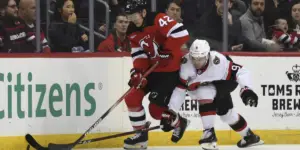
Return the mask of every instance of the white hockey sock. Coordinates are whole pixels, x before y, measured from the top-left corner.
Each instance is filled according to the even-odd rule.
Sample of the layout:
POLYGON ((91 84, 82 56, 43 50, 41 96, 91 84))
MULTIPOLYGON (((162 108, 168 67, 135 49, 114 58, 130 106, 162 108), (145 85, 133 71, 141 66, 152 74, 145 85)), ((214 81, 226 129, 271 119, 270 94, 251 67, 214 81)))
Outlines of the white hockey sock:
POLYGON ((209 103, 201 105, 200 106, 200 113, 202 121, 203 127, 205 129, 209 129, 214 127, 215 121, 216 111, 215 107, 213 103, 209 103))
POLYGON ((203 127, 205 129, 209 129, 214 127, 215 121, 215 115, 209 115, 205 116, 201 116, 203 127))
POLYGON ((146 123, 146 118, 145 111, 143 107, 142 107, 137 111, 130 111, 129 109, 129 117, 133 128, 136 130, 144 128, 146 123))

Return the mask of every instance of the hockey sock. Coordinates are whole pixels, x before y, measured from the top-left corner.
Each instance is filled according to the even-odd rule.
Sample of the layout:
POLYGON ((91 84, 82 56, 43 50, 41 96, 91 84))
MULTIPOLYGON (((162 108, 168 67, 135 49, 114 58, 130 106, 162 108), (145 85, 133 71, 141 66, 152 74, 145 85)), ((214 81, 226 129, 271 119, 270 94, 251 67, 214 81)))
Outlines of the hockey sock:
POLYGON ((242 137, 246 136, 249 128, 245 119, 239 114, 232 109, 229 109, 225 115, 220 115, 221 120, 226 123, 235 131, 239 133, 242 137))
POLYGON ((129 118, 131 122, 132 126, 135 130, 142 129, 145 127, 146 122, 146 118, 145 111, 143 107, 139 108, 141 109, 137 109, 137 111, 135 111, 129 110, 129 118))
POLYGON ((239 133, 242 137, 247 136, 247 131, 248 133, 249 128, 246 121, 243 116, 239 115, 239 119, 237 123, 229 126, 235 131, 239 133))
POLYGON ((214 127, 215 120, 216 110, 215 105, 212 103, 208 103, 206 104, 200 105, 200 108, 199 109, 202 121, 203 127, 205 129, 209 129, 214 127))

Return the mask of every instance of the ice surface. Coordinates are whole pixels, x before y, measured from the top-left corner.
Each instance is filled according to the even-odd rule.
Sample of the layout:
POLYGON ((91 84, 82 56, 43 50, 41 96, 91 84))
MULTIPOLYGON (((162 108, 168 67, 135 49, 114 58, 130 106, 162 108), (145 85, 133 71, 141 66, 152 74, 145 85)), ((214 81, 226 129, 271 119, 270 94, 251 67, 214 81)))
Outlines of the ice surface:
MULTIPOLYGON (((259 146, 258 146, 246 148, 241 149, 235 146, 219 146, 219 150, 300 150, 300 145, 261 145, 259 146)), ((178 146, 174 147, 148 147, 148 150, 203 150, 199 147, 201 146, 178 146)), ((82 150, 123 150, 123 148, 104 148, 102 149, 79 149, 82 150)))

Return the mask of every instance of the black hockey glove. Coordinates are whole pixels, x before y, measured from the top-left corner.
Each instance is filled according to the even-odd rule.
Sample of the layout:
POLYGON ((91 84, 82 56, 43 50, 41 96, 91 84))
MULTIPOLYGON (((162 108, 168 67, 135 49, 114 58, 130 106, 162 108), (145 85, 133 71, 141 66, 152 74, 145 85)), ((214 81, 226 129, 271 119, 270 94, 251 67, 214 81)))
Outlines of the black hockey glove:
POLYGON ((240 93, 241 99, 242 97, 243 102, 246 106, 249 105, 251 107, 257 107, 258 103, 258 97, 252 90, 247 87, 243 88, 242 88, 240 93))

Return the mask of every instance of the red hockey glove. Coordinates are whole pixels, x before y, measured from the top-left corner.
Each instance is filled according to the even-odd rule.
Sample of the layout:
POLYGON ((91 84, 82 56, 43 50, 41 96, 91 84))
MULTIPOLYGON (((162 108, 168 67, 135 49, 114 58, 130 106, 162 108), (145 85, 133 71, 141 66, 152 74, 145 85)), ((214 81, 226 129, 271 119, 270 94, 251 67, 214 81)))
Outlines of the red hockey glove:
POLYGON ((143 76, 141 72, 134 70, 136 69, 131 69, 131 78, 129 82, 129 85, 132 86, 136 88, 144 88, 147 84, 147 79, 145 78, 143 78, 143 76))

